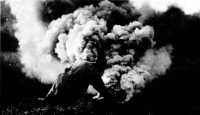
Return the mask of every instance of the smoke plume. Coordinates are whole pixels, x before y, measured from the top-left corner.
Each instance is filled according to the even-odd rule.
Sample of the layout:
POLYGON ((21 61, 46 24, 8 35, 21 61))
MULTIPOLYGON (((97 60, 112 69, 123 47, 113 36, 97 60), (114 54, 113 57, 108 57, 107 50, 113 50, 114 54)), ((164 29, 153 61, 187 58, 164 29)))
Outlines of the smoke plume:
MULTIPOLYGON (((103 65, 103 74, 102 78, 108 90, 117 96, 120 101, 125 102, 129 101, 136 94, 140 92, 143 87, 148 83, 159 76, 165 74, 172 62, 171 59, 172 46, 168 44, 159 48, 155 48, 156 43, 154 40, 154 28, 148 25, 144 25, 137 20, 139 13, 128 1, 115 3, 106 0, 100 2, 96 5, 87 5, 79 8, 73 11, 68 12, 57 18, 52 20, 47 26, 41 19, 40 15, 41 3, 46 1, 34 0, 30 1, 24 0, 8 0, 12 12, 16 17, 17 23, 14 25, 17 30, 15 35, 19 42, 19 48, 20 60, 23 65, 23 71, 30 77, 38 78, 42 83, 50 83, 55 82, 57 78, 60 74, 64 73, 67 68, 76 67, 82 62, 85 61, 95 63, 100 63, 99 65, 103 65), (99 62, 105 58, 105 62, 99 62), (123 20, 116 19, 118 18, 123 20)), ((69 0, 67 3, 72 4, 69 0)))
POLYGON ((57 76, 62 72, 64 72, 64 68, 65 66, 57 61, 51 56, 50 52, 50 48, 52 44, 52 41, 48 40, 47 39, 46 31, 47 29, 41 22, 41 20, 39 20, 38 11, 40 1, 38 0, 29 1, 23 0, 10 0, 8 1, 11 7, 11 11, 16 17, 17 23, 13 26, 17 29, 15 35, 18 40, 19 44, 19 46, 18 50, 20 53, 20 58, 21 62, 24 66, 23 70, 27 75, 28 76, 32 77, 36 77, 42 81, 42 82, 49 83, 55 81, 57 76))
POLYGON ((110 46, 106 51, 107 67, 104 72, 102 78, 107 88, 112 92, 118 96, 119 100, 129 101, 134 95, 140 92, 142 88, 144 88, 146 84, 155 78, 159 75, 163 75, 172 63, 170 54, 172 50, 172 46, 165 46, 159 49, 155 49, 152 47, 156 44, 153 41, 154 32, 152 27, 148 26, 144 26, 138 22, 133 22, 126 26, 120 26, 118 25, 114 26, 112 32, 107 34, 105 38, 111 40, 112 40, 110 46), (143 46, 144 50, 137 50, 139 46, 143 46), (143 52, 143 55, 138 55, 137 52, 143 52))

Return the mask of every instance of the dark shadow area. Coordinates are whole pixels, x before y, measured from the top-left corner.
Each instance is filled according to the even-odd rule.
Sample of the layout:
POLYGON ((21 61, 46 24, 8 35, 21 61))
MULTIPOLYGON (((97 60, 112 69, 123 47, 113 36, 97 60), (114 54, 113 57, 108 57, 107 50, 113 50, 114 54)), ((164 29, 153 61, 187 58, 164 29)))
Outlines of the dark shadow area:
POLYGON ((29 78, 22 72, 22 66, 19 61, 17 57, 17 54, 13 53, 1 53, 1 57, 0 55, 1 61, 1 78, 2 82, 1 86, 2 92, 1 99, 1 103, 17 103, 22 100, 28 97, 40 97, 44 95, 48 92, 48 90, 50 87, 39 82, 37 79, 29 78), (5 57, 7 58, 4 58, 5 57))
POLYGON ((179 8, 171 6, 165 13, 159 13, 155 14, 145 21, 145 24, 153 26, 155 30, 155 35, 156 47, 158 47, 169 44, 172 44, 173 48, 173 63, 170 70, 166 75, 159 78, 154 81, 147 86, 144 91, 143 98, 148 107, 148 111, 152 111, 152 113, 157 115, 162 114, 188 114, 192 115, 195 114, 200 113, 200 101, 199 96, 200 98, 199 90, 200 86, 199 82, 200 78, 200 73, 199 69, 200 63, 200 54, 198 50, 200 49, 199 40, 200 36, 199 32, 200 28, 200 17, 193 15, 185 15, 179 8))

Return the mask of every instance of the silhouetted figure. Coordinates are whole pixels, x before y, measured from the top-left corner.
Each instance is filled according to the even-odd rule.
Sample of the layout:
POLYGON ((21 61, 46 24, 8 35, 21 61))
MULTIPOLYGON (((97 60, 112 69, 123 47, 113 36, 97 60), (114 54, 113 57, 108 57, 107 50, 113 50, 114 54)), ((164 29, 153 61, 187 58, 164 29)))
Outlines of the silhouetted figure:
POLYGON ((109 99, 110 101, 111 96, 107 91, 101 78, 102 74, 97 68, 95 63, 87 62, 83 62, 78 66, 73 68, 67 71, 63 74, 59 76, 56 82, 56 84, 55 82, 45 98, 45 102, 46 101, 50 103, 71 103, 85 94, 89 85, 90 84, 103 95, 105 99, 109 99))

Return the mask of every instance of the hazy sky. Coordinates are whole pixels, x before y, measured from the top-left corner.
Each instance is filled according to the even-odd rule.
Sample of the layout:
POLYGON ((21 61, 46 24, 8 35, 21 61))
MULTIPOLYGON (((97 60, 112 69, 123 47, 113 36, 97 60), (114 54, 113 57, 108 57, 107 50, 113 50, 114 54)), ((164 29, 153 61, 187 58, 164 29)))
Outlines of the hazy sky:
MULTIPOLYGON (((134 6, 136 6, 138 8, 142 7, 142 5, 146 4, 144 5, 148 4, 153 8, 159 11, 165 11, 169 5, 174 4, 175 4, 184 10, 186 14, 190 14, 192 13, 199 12, 200 10, 200 0, 130 0, 133 4, 134 2, 134 6)), ((4 1, 5 0, 0 0, 0 1, 4 1)), ((40 0, 42 1, 44 0, 40 0)))
POLYGON ((200 0, 130 0, 134 5, 135 6, 138 8, 143 7, 141 6, 145 4, 145 5, 149 4, 148 5, 156 10, 161 11, 165 11, 169 5, 174 4, 178 6, 185 11, 186 14, 190 14, 192 13, 199 12, 200 10, 200 0))

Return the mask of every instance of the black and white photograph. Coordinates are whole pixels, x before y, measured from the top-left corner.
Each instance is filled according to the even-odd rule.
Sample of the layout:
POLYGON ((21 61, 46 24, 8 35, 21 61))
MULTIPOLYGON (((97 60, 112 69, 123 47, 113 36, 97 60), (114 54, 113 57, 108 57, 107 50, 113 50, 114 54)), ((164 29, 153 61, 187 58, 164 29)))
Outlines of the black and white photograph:
POLYGON ((200 0, 0 0, 0 96, 0 115, 200 115, 200 0))

